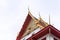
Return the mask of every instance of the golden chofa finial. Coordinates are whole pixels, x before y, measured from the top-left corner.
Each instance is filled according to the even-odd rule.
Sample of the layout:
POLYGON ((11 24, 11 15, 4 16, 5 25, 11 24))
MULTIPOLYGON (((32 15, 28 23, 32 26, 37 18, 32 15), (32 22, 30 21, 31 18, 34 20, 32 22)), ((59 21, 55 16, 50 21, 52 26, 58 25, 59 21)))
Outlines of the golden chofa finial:
POLYGON ((39 13, 39 19, 40 17, 40 11, 39 13))
POLYGON ((29 12, 29 8, 28 6, 28 10, 29 12))
POLYGON ((39 20, 41 20, 40 11, 39 13, 39 20))
POLYGON ((29 6, 28 7, 28 11, 30 11, 29 6))
POLYGON ((49 13, 49 24, 51 24, 50 15, 49 13))

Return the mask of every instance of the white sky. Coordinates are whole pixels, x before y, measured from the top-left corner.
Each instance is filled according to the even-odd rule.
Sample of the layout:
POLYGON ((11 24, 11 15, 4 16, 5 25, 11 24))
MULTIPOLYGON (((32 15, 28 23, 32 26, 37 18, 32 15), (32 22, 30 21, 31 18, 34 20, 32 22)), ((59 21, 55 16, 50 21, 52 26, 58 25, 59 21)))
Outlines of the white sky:
POLYGON ((39 11, 40 13, 42 18, 47 22, 48 22, 48 17, 50 13, 51 17, 51 24, 55 26, 56 28, 60 30, 60 0, 0 0, 0 40, 16 40, 16 38, 18 34, 18 32, 19 32, 21 28, 28 13, 28 5, 32 14, 33 15, 38 18, 39 16, 39 11))

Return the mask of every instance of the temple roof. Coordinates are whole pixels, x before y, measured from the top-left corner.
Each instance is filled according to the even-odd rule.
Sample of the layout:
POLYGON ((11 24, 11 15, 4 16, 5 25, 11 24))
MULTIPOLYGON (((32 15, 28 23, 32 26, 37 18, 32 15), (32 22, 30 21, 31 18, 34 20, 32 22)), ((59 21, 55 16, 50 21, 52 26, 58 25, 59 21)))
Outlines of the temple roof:
POLYGON ((34 40, 35 39, 36 40, 49 33, 50 33, 59 38, 60 38, 60 31, 56 29, 56 28, 51 25, 48 25, 48 26, 39 31, 38 33, 34 34, 29 38, 26 40, 30 40, 33 39, 34 40))
POLYGON ((47 26, 48 25, 45 21, 44 22, 42 18, 39 20, 33 16, 29 10, 28 11, 28 15, 23 25, 21 30, 18 35, 16 40, 19 40, 33 31, 38 28, 42 28, 41 29, 47 26), (33 25, 33 26, 32 27, 32 25, 33 25))

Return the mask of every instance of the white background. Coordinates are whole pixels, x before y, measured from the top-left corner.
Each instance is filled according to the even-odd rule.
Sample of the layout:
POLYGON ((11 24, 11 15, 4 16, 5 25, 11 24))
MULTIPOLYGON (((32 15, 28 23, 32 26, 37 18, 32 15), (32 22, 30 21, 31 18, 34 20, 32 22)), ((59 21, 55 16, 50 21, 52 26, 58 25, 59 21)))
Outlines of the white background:
POLYGON ((52 25, 59 30, 60 30, 60 0, 0 0, 0 40, 16 40, 16 38, 23 24, 28 13, 28 5, 33 16, 35 16, 37 19, 39 16, 39 11, 41 16, 46 22, 50 21, 48 20, 49 16, 50 13, 51 22, 51 26, 52 25))

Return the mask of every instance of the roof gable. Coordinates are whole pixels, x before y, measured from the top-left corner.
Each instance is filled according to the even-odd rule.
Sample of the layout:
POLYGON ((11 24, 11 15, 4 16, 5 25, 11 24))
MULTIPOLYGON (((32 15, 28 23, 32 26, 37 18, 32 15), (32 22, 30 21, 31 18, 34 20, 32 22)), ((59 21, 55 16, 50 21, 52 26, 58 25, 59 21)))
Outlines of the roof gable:
POLYGON ((49 33, 49 28, 51 33, 52 34, 57 37, 60 38, 60 31, 55 28, 51 25, 48 25, 48 26, 41 30, 37 33, 33 35, 29 38, 28 39, 28 40, 32 39, 35 40, 33 39, 38 39, 43 36, 49 33))
POLYGON ((16 40, 19 40, 30 33, 36 29, 40 27, 41 29, 48 25, 47 23, 42 20, 42 17, 40 21, 33 16, 30 12, 31 11, 28 11, 28 15, 22 27, 20 32, 19 33, 16 40), (32 21, 30 20, 34 20, 32 22, 34 21, 34 23, 32 26, 32 27, 31 27, 28 29, 32 28, 32 30, 28 31, 30 30, 27 31, 28 28, 30 24, 31 24, 33 23, 30 23, 32 21), (45 25, 42 25, 43 24, 45 25), (34 28, 33 26, 34 25, 34 28))

